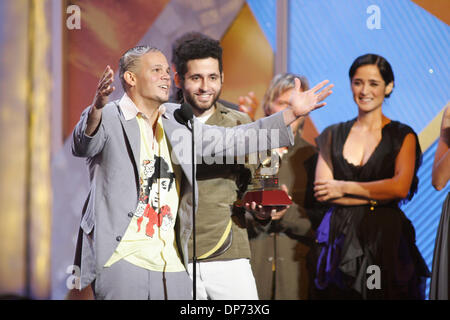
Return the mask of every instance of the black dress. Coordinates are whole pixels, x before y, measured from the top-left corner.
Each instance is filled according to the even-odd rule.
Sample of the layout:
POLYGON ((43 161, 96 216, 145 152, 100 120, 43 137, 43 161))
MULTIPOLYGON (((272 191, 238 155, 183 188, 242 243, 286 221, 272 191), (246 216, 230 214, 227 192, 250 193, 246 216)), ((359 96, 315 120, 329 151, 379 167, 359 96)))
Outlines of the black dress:
MULTIPOLYGON (((343 206, 339 205, 333 206, 327 213, 317 231, 317 240, 321 248, 317 266, 315 283, 317 288, 324 291, 332 290, 334 299, 348 298, 359 299, 425 299, 425 282, 430 273, 415 243, 415 231, 411 222, 400 209, 397 202, 375 205, 343 206)), ((366 163, 360 167, 347 162, 343 155, 344 144, 356 119, 330 126, 324 130, 317 140, 321 155, 332 169, 335 180, 366 182, 390 178, 394 176, 396 158, 405 137, 409 133, 413 133, 416 138, 416 160, 414 177, 408 197, 404 201, 410 200, 417 189, 418 180, 416 174, 421 162, 421 152, 417 136, 409 126, 393 120, 382 128, 382 139, 366 163)))

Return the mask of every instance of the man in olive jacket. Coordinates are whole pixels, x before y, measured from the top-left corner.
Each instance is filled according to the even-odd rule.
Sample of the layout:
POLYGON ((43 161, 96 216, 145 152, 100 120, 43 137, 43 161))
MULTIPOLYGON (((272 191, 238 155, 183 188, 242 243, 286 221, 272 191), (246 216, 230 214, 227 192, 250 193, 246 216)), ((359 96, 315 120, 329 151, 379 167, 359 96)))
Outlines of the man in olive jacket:
MULTIPOLYGON (((197 291, 200 299, 251 300, 258 299, 256 285, 249 261, 251 257, 247 229, 235 223, 233 214, 245 210, 234 205, 246 189, 255 166, 236 163, 236 159, 223 159, 223 164, 210 164, 204 163, 197 165, 197 178, 199 194, 199 200, 196 218, 196 252, 198 264, 197 269, 197 291)), ((222 65, 222 48, 219 41, 198 32, 188 32, 174 42, 172 53, 172 60, 175 72, 175 81, 179 90, 176 95, 178 102, 189 102, 197 119, 205 124, 226 127, 231 127, 252 122, 251 118, 245 113, 225 107, 220 98, 224 75, 222 65)), ((193 241, 192 236, 189 242, 189 257, 191 260, 193 249, 193 241)), ((188 268, 193 268, 191 262, 188 268)))

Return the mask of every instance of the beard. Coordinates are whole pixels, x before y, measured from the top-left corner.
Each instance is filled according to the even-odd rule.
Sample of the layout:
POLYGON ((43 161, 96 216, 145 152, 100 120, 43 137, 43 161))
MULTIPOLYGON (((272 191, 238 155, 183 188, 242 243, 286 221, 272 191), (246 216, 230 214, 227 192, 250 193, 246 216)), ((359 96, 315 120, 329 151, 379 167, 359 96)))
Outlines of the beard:
POLYGON ((184 99, 185 101, 186 102, 191 105, 193 109, 197 110, 198 113, 201 114, 210 109, 215 105, 220 96, 221 92, 222 89, 220 89, 214 96, 211 103, 207 105, 199 105, 195 100, 193 96, 195 95, 191 94, 186 95, 184 99))

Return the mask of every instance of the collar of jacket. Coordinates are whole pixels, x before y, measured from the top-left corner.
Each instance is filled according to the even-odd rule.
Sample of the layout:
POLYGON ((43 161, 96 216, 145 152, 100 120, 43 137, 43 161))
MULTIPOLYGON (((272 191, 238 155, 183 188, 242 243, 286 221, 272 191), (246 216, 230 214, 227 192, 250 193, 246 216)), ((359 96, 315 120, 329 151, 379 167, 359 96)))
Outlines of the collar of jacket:
POLYGON ((231 110, 217 101, 215 107, 216 105, 216 109, 214 112, 206 122, 206 124, 212 124, 219 125, 225 120, 223 116, 231 112, 231 110))

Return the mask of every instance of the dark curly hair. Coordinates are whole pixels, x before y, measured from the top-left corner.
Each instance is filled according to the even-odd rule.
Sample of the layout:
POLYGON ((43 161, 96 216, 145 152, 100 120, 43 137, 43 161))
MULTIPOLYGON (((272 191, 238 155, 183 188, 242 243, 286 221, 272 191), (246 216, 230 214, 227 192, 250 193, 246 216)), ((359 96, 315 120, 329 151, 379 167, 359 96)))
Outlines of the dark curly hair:
MULTIPOLYGON (((184 77, 187 72, 187 64, 190 60, 210 58, 218 59, 220 75, 223 70, 222 51, 223 51, 219 41, 199 32, 189 32, 184 34, 175 40, 172 46, 172 56, 171 61, 180 77, 181 81, 184 81, 184 77)), ((178 90, 176 100, 182 100, 182 94, 181 90, 178 90)))

